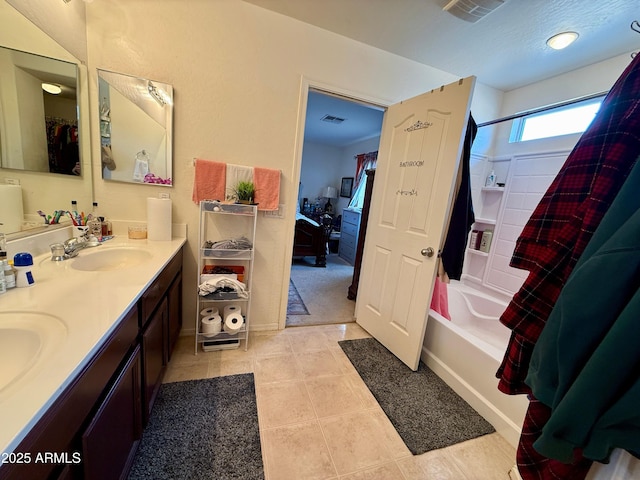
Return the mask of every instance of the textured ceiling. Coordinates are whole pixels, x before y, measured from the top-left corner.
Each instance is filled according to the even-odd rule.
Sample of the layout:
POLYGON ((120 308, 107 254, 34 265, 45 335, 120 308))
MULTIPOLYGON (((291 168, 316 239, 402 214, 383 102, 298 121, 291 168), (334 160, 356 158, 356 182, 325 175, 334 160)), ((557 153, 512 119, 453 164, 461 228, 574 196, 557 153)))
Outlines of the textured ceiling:
POLYGON ((501 90, 507 91, 622 54, 640 49, 640 35, 630 29, 631 21, 640 19, 639 0, 508 0, 496 10, 476 23, 466 22, 442 10, 449 0, 245 0, 245 1, 439 69, 461 77, 475 75, 480 82, 501 90), (565 30, 578 31, 581 37, 572 45, 563 51, 554 51, 545 45, 546 38, 565 30))
POLYGON ((384 111, 321 93, 310 91, 308 97, 305 125, 305 141, 341 147, 379 135, 381 131, 384 111), (321 120, 326 115, 330 115, 343 118, 343 122, 339 124, 328 123, 321 120))

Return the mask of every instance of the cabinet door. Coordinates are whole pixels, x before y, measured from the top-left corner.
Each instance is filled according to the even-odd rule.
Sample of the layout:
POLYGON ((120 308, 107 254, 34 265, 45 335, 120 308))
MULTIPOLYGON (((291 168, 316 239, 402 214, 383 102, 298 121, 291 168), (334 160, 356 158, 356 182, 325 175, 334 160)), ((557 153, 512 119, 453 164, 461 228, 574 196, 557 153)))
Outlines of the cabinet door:
POLYGON ((172 352, 179 336, 182 324, 182 275, 178 274, 167 292, 168 306, 168 359, 170 362, 172 352))
POLYGON ((168 310, 167 307, 168 303, 166 298, 164 298, 150 319, 142 336, 143 376, 144 393, 143 404, 143 419, 144 425, 146 425, 166 367, 167 359, 167 343, 166 338, 168 310))
POLYGON ((128 469, 133 458, 141 435, 141 407, 140 348, 136 347, 125 366, 102 402, 88 427, 82 436, 82 461, 84 468, 84 477, 93 480, 120 478, 122 474, 128 469))

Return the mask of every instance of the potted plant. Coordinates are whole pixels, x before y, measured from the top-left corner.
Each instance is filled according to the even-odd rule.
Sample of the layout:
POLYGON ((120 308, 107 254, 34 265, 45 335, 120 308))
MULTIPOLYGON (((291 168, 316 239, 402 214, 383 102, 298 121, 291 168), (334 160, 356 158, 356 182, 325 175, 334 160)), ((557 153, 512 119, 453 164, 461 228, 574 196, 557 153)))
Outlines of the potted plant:
POLYGON ((245 181, 240 181, 235 188, 235 194, 239 203, 247 204, 251 204, 254 202, 255 192, 255 186, 253 182, 245 181))

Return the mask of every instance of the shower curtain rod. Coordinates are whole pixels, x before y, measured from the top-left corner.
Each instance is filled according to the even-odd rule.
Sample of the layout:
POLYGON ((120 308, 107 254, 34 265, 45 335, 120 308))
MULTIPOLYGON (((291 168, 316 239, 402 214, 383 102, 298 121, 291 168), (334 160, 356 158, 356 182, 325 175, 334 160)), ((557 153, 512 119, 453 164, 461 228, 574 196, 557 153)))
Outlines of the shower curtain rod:
POLYGON ((530 115, 544 112, 549 110, 574 104, 579 102, 596 98, 606 95, 607 91, 597 93, 562 102, 534 109, 489 121, 477 125, 478 128, 491 125, 502 122, 524 117, 530 115))

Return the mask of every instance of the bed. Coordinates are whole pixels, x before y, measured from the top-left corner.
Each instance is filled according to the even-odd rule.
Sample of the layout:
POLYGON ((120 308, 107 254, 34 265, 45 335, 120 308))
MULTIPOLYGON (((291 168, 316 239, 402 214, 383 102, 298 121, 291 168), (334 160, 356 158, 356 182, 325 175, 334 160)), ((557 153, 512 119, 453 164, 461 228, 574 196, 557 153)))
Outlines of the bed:
POLYGON ((328 241, 332 226, 330 217, 324 221, 322 225, 315 221, 299 213, 296 216, 296 220, 293 251, 293 257, 296 258, 311 256, 315 257, 314 267, 326 267, 326 257, 328 241))

